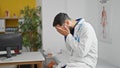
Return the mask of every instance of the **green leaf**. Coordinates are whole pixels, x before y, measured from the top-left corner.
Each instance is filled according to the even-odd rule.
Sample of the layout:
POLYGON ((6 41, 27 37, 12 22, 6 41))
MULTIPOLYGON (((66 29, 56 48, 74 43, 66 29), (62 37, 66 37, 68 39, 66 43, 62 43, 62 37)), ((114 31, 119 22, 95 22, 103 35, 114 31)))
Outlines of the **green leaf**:
MULTIPOLYGON (((37 30, 39 26, 41 30, 42 29, 42 20, 40 12, 41 14, 41 7, 40 6, 35 8, 31 8, 28 6, 27 6, 25 7, 21 10, 20 9, 20 14, 24 15, 23 16, 24 22, 23 24, 20 24, 20 28, 22 33, 23 33, 23 44, 25 47, 28 46, 31 48, 32 47, 40 48, 42 45, 42 39, 41 34, 40 35, 37 31, 37 30)), ((39 32, 41 33, 41 32, 43 31, 39 32)))

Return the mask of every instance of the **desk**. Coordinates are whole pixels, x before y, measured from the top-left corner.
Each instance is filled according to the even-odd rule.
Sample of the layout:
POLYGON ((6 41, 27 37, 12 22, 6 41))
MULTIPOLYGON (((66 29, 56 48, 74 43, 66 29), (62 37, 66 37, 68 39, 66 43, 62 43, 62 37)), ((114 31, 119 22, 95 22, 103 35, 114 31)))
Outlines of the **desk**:
POLYGON ((18 55, 14 56, 13 56, 10 58, 6 58, 2 59, 1 57, 0 62, 0 66, 5 65, 18 65, 31 64, 37 64, 37 68, 43 68, 43 61, 45 61, 45 60, 42 54, 40 53, 42 52, 24 52, 18 55))

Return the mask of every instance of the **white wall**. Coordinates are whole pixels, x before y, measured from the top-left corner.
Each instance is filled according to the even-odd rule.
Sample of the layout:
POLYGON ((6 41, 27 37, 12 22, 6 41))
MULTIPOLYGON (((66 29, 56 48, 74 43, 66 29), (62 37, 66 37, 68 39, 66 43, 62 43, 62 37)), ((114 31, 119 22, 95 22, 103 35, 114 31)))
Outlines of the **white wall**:
POLYGON ((86 12, 87 9, 85 8, 87 7, 86 4, 86 0, 67 0, 67 12, 70 17, 74 19, 80 18, 80 17, 84 18, 86 14, 87 10, 86 12))
MULTIPOLYGON (((120 0, 110 0, 110 5, 111 3, 110 7, 111 11, 111 21, 110 32, 112 33, 111 38, 112 36, 112 43, 107 43, 99 41, 99 57, 103 59, 112 64, 120 67, 120 52, 119 54, 120 50, 120 45, 119 41, 120 37, 119 34, 120 36, 120 30, 119 32, 120 26, 119 28, 120 22, 119 24, 120 13, 119 15, 120 9, 117 7, 120 6, 120 0)), ((91 23, 94 27, 97 33, 97 37, 98 35, 98 30, 97 26, 98 27, 97 23, 99 23, 97 19, 98 18, 99 8, 100 5, 99 5, 97 0, 88 0, 87 3, 87 10, 86 19, 91 22, 91 23)))
POLYGON ((69 14, 71 18, 72 17, 74 19, 81 18, 79 17, 84 17, 86 13, 85 12, 85 6, 86 8, 85 4, 86 6, 85 2, 86 4, 85 0, 73 0, 75 1, 71 0, 42 0, 42 11, 43 15, 42 13, 43 25, 43 48, 46 50, 47 49, 53 52, 59 52, 60 49, 64 49, 66 48, 65 46, 64 37, 58 33, 55 29, 54 27, 53 29, 52 23, 53 25, 53 20, 56 14, 58 14, 60 12, 65 12, 69 14))
POLYGON ((42 6, 42 0, 36 0, 36 6, 42 6))
POLYGON ((46 51, 46 48, 48 51, 48 49, 55 52, 59 51, 59 49, 64 48, 64 43, 63 36, 62 36, 56 32, 55 28, 53 28, 52 23, 53 25, 53 20, 56 14, 58 14, 60 12, 66 12, 66 1, 64 0, 42 0, 42 14, 43 12, 42 16, 43 22, 42 20, 43 24, 43 47, 46 51))
MULTIPOLYGON (((43 0, 42 3, 42 11, 43 15, 42 13, 43 23, 43 43, 44 49, 50 49, 55 52, 59 50, 57 49, 65 48, 64 45, 64 40, 63 36, 62 36, 58 33, 55 30, 52 26, 53 20, 56 14, 60 12, 67 12, 71 17, 75 19, 76 18, 82 17, 84 18, 94 26, 92 27, 94 27, 98 37, 98 24, 97 26, 98 21, 99 7, 101 5, 99 5, 97 0, 73 0, 75 1, 71 0, 43 0)), ((112 34, 111 36, 112 38, 112 43, 107 43, 99 41, 99 57, 103 59, 112 64, 120 67, 120 53, 119 55, 120 49, 119 43, 120 35, 119 37, 120 33, 120 30, 119 32, 120 27, 119 27, 120 25, 119 20, 120 16, 119 11, 120 13, 119 5, 120 7, 120 0, 110 0, 111 2, 110 8, 111 10, 111 23, 112 25, 110 26, 110 30, 112 34)))

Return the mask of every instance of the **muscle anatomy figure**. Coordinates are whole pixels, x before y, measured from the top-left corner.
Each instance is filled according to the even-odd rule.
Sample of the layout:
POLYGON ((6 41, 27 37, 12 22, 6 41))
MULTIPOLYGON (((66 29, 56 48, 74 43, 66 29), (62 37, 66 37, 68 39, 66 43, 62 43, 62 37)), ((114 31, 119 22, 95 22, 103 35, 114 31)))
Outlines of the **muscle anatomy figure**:
POLYGON ((102 33, 103 35, 102 34, 103 38, 106 38, 106 31, 107 19, 107 15, 104 5, 103 7, 101 17, 101 23, 100 23, 102 26, 102 33))

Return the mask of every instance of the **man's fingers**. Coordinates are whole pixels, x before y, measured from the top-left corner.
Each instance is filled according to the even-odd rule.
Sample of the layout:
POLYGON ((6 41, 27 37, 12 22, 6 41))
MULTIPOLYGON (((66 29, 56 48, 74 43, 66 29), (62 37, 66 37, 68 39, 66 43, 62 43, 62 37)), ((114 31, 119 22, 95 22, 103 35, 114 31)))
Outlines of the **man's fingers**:
POLYGON ((56 29, 59 33, 65 36, 69 34, 70 33, 68 27, 63 26, 65 27, 63 27, 57 26, 56 29))
POLYGON ((55 28, 57 29, 61 29, 63 28, 57 27, 55 28))
POLYGON ((55 27, 58 29, 56 30, 65 31, 64 29, 60 27, 55 27))
POLYGON ((65 28, 68 32, 69 30, 67 26, 66 25, 65 28))

